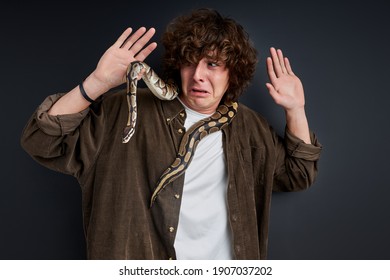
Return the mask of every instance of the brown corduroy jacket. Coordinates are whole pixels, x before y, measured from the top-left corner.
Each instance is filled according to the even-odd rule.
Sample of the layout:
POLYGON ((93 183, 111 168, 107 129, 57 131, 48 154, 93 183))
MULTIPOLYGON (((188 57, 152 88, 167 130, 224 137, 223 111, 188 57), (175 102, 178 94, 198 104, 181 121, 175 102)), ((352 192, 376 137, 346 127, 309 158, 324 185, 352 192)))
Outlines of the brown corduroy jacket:
MULTIPOLYGON (((148 206, 157 181, 163 172, 175 159, 184 129, 185 111, 179 100, 163 101, 156 98, 146 89, 139 89, 137 98, 138 104, 138 119, 135 134, 127 145, 122 143, 122 134, 127 122, 128 109, 124 90, 104 94, 96 106, 87 109, 77 114, 50 116, 47 111, 62 94, 57 94, 47 97, 32 116, 23 131, 21 141, 23 148, 39 163, 51 169, 76 177, 81 186, 83 217, 88 259, 175 259, 174 241, 177 227, 184 179, 185 174, 166 187, 159 195, 152 208, 148 206)), ((267 259, 269 213, 272 191, 295 191, 307 189, 315 181, 321 146, 312 132, 312 144, 306 144, 286 131, 284 137, 279 137, 259 114, 240 103, 237 115, 230 125, 223 129, 223 145, 228 173, 227 197, 229 222, 231 230, 233 252, 236 259, 267 259)))

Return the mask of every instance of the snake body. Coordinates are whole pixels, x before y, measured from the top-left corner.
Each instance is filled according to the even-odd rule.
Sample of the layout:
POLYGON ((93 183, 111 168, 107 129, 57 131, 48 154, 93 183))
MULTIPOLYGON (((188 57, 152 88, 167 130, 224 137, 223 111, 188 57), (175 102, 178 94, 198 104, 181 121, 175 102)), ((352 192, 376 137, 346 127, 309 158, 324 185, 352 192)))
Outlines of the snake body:
POLYGON ((189 128, 189 130, 184 134, 179 147, 179 151, 175 160, 166 170, 161 176, 159 180, 152 196, 150 206, 152 206, 158 195, 166 186, 184 173, 189 165, 194 155, 195 150, 199 142, 206 136, 214 132, 220 131, 224 127, 229 124, 236 114, 238 105, 236 102, 227 102, 218 107, 216 112, 211 116, 199 121, 189 128))
MULTIPOLYGON (((229 124, 236 115, 238 106, 237 102, 226 102, 219 106, 214 114, 199 121, 190 127, 183 136, 179 148, 178 154, 173 162, 163 173, 160 177, 151 198, 150 208, 157 198, 158 194, 169 184, 184 173, 189 165, 194 155, 198 143, 206 136, 214 132, 219 131, 229 124)), ((126 76, 127 84, 127 100, 129 112, 128 121, 127 125, 124 130, 122 142, 127 143, 134 134, 137 117, 136 93, 138 77, 142 70, 145 69, 142 79, 155 96, 163 100, 172 100, 178 96, 178 88, 172 83, 166 83, 144 62, 135 61, 129 65, 126 76)))
POLYGON ((128 121, 125 129, 123 135, 122 142, 126 143, 130 140, 134 133, 137 119, 137 110, 136 93, 138 80, 138 76, 144 68, 145 71, 142 76, 142 78, 145 83, 155 96, 163 100, 172 100, 177 97, 178 93, 178 89, 174 83, 165 83, 153 70, 150 66, 143 62, 137 61, 133 61, 129 66, 126 73, 127 91, 127 100, 129 112, 128 115, 128 121))

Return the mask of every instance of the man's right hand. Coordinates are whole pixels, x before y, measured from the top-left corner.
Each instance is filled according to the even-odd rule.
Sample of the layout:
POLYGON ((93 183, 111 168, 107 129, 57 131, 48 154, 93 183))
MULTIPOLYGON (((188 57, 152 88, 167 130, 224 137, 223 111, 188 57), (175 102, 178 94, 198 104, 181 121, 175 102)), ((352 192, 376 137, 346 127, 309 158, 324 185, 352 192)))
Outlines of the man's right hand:
POLYGON ((135 60, 142 61, 158 46, 156 42, 148 43, 155 33, 155 29, 151 28, 147 30, 145 27, 140 27, 136 32, 132 34, 132 28, 127 28, 114 44, 105 52, 99 61, 96 68, 89 77, 90 81, 86 81, 86 82, 95 84, 95 86, 99 86, 100 90, 99 95, 114 87, 118 86, 126 81, 126 72, 129 64, 135 60))

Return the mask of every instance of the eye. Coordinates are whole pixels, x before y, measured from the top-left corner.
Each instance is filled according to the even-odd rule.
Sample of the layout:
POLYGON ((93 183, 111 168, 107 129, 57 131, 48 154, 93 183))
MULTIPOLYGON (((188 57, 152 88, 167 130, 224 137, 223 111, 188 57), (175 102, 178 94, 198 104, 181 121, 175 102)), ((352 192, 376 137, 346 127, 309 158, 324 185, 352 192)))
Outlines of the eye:
POLYGON ((218 62, 210 61, 212 62, 208 62, 208 65, 212 67, 216 67, 220 65, 219 64, 218 62))

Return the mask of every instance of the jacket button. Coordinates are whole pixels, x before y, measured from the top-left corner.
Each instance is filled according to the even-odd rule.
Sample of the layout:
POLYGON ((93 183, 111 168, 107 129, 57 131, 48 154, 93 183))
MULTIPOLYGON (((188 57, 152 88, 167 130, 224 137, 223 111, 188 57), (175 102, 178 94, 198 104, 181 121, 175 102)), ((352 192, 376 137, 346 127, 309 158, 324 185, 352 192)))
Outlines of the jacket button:
POLYGON ((182 134, 184 132, 183 129, 179 128, 178 131, 179 134, 182 134))
POLYGON ((180 195, 178 194, 176 194, 173 196, 177 199, 181 198, 180 197, 180 195))
POLYGON ((185 115, 184 111, 183 113, 182 111, 180 114, 180 118, 181 116, 183 118, 185 115))
POLYGON ((174 227, 169 227, 169 232, 172 232, 170 233, 174 232, 175 228, 174 230, 174 227))

